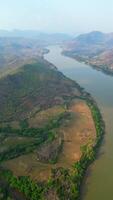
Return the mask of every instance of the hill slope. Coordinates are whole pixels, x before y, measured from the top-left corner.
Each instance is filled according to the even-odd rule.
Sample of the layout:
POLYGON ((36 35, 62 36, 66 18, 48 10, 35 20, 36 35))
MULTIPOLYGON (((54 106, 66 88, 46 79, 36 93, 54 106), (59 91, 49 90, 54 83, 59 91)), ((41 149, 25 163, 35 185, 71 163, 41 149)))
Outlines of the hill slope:
POLYGON ((65 54, 73 57, 80 61, 83 61, 97 68, 98 69, 102 69, 103 71, 113 73, 113 33, 106 34, 96 31, 90 33, 81 35, 77 37, 67 44, 67 45, 64 50, 65 54))
POLYGON ((24 38, 12 37, 13 38, 5 37, 0 37, 0 72, 4 71, 4 70, 12 68, 16 68, 23 65, 27 63, 32 63, 32 62, 35 58, 37 61, 39 57, 42 57, 45 50, 42 43, 35 39, 24 38))
POLYGON ((29 117, 35 109, 35 112, 39 111, 37 110, 45 109, 53 105, 62 104, 73 95, 78 95, 80 94, 78 85, 76 84, 72 81, 68 79, 61 73, 56 70, 56 68, 46 61, 40 59, 37 63, 24 65, 24 66, 14 71, 13 72, 13 73, 6 76, 0 79, 0 121, 9 121, 23 119, 29 117), (75 90, 73 88, 76 86, 75 90))

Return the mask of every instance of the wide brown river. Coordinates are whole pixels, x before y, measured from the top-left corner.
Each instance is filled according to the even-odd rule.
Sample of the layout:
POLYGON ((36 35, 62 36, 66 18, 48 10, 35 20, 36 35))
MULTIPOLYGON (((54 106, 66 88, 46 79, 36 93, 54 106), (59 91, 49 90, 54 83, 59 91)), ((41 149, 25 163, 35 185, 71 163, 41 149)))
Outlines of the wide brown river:
POLYGON ((106 124, 106 132, 103 143, 101 146, 98 157, 94 163, 92 164, 88 170, 87 175, 84 181, 82 192, 82 200, 113 200, 113 77, 105 74, 92 68, 86 64, 80 63, 71 58, 66 57, 61 54, 62 49, 58 46, 51 46, 48 48, 50 51, 49 53, 45 55, 45 59, 52 63, 62 72, 68 77, 72 79, 77 81, 80 85, 86 89, 86 91, 90 92, 97 102, 103 116, 104 120, 106 124))

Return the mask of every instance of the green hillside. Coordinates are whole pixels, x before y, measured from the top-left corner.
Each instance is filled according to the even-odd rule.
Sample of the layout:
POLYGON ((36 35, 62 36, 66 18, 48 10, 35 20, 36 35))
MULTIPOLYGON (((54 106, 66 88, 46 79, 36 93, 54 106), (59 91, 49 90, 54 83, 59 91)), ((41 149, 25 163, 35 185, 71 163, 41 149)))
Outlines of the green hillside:
POLYGON ((79 90, 74 88, 75 84, 78 89, 78 85, 74 82, 68 79, 61 73, 56 70, 51 64, 46 61, 42 60, 38 62, 33 64, 27 64, 23 66, 11 74, 8 75, 0 79, 0 121, 2 122, 6 122, 16 120, 24 119, 29 117, 39 111, 47 108, 51 106, 56 105, 62 104, 67 100, 73 95, 79 95, 79 90))

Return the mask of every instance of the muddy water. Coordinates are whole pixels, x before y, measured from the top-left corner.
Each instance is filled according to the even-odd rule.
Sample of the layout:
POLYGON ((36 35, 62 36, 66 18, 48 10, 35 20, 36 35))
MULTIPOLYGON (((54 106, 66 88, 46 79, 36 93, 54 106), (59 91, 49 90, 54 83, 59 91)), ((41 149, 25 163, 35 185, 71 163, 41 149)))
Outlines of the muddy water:
POLYGON ((113 77, 112 77, 94 69, 85 64, 81 63, 78 62, 71 58, 66 57, 61 54, 62 49, 58 46, 53 46, 49 47, 50 52, 49 53, 45 55, 45 57, 48 61, 52 63, 61 71, 67 76, 72 79, 75 80, 83 87, 89 92, 90 92, 97 102, 102 113, 106 124, 106 133, 103 144, 101 146, 98 158, 89 168, 87 173, 87 177, 85 178, 84 185, 82 193, 82 200, 112 200, 113 198, 113 77))

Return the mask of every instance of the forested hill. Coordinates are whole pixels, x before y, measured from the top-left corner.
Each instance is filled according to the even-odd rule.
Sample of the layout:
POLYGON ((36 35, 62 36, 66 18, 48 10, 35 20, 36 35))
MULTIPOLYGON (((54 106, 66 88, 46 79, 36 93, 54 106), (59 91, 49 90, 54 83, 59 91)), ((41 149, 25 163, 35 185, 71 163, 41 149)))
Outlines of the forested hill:
POLYGON ((53 105, 62 104, 67 100, 74 94, 79 95, 79 86, 74 82, 64 76, 63 74, 56 70, 56 68, 46 61, 42 59, 41 58, 38 62, 31 64, 27 64, 17 69, 11 73, 5 76, 0 79, 0 121, 9 121, 23 119, 34 113, 41 109, 47 108, 53 105))

